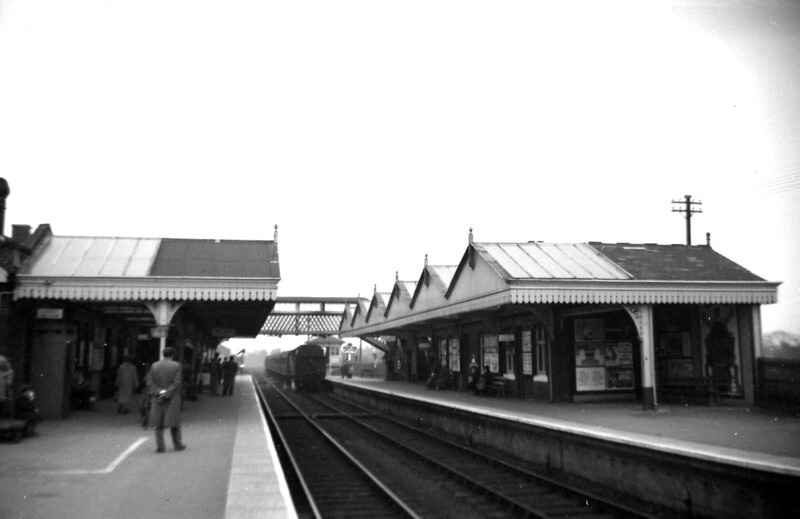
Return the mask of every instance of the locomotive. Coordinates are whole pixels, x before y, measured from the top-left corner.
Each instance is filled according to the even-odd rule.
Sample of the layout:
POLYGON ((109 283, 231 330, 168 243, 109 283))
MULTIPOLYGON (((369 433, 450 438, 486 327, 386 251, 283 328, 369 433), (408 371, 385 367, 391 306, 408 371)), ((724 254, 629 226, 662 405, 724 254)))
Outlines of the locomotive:
POLYGON ((305 343, 292 350, 269 355, 265 359, 265 369, 266 373, 280 379, 298 390, 311 391, 318 391, 322 388, 326 373, 326 357, 324 349, 317 344, 305 343))

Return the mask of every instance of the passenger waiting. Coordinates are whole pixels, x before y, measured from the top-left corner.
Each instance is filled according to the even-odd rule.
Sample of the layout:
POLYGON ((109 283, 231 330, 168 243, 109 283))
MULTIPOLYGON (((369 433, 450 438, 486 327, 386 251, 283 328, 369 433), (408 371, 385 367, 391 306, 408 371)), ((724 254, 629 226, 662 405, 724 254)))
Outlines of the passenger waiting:
POLYGON ((474 356, 473 356, 470 362, 469 368, 468 383, 468 388, 475 392, 477 383, 480 376, 480 371, 477 363, 474 356))
POLYGON ((492 383, 493 379, 493 375, 490 370, 488 366, 484 366, 484 371, 479 377, 475 387, 475 394, 487 394, 492 383))

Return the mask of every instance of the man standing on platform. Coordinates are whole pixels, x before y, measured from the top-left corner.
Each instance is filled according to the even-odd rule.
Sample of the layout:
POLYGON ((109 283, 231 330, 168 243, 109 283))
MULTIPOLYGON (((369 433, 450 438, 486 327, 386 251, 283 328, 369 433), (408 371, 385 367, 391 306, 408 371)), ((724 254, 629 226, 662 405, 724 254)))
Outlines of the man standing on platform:
POLYGON ((180 416, 181 404, 182 370, 181 365, 173 360, 174 350, 170 346, 163 349, 163 359, 152 364, 146 378, 149 396, 151 400, 149 423, 155 427, 155 433, 157 448, 156 452, 161 453, 165 451, 164 436, 164 428, 169 427, 171 434, 174 449, 179 452, 186 448, 181 439, 181 427, 180 416))
POLYGON ((223 364, 223 396, 232 396, 235 377, 238 370, 238 364, 233 356, 229 356, 223 364))
POLYGON ((214 397, 218 395, 220 380, 222 372, 222 364, 218 353, 215 353, 214 357, 210 365, 210 385, 211 393, 214 397))

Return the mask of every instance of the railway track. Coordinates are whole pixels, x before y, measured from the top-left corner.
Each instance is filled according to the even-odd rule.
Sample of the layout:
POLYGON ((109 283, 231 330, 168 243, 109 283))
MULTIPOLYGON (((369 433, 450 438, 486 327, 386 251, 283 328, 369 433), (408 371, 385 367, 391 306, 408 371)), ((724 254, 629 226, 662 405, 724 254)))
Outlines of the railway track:
POLYGON ((271 385, 259 385, 257 392, 270 421, 277 426, 275 431, 281 444, 280 451, 293 469, 294 493, 301 494, 301 499, 295 501, 299 517, 332 518, 418 518, 414 511, 376 478, 357 460, 306 413, 291 402, 282 391, 271 385))
POLYGON ((620 504, 603 499, 582 489, 569 487, 540 475, 525 467, 447 440, 425 430, 323 394, 315 395, 292 394, 289 398, 333 438, 359 458, 364 467, 378 478, 412 510, 421 517, 565 517, 595 518, 642 517, 642 515, 620 504))

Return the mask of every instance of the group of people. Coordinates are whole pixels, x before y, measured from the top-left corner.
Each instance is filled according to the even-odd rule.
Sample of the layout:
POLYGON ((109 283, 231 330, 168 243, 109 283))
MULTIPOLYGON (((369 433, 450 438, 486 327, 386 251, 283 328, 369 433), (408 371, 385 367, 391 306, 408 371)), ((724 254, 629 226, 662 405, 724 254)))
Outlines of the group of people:
MULTIPOLYGON (((181 438, 182 376, 182 365, 173 359, 175 352, 173 348, 167 346, 163 351, 163 358, 151 365, 145 377, 146 389, 140 408, 143 426, 151 425, 155 430, 156 452, 165 453, 164 429, 170 429, 174 451, 183 451, 186 447, 181 438)), ((140 378, 136 367, 129 356, 125 356, 118 369, 115 383, 116 391, 117 414, 129 414, 136 401, 136 394, 140 388, 140 378)))
POLYGON ((492 384, 495 375, 490 371, 489 366, 484 366, 483 372, 481 372, 474 357, 470 361, 468 380, 468 386, 476 395, 487 394, 492 384))
POLYGON ((210 391, 212 395, 218 395, 219 391, 220 379, 222 382, 222 396, 232 396, 235 378, 240 366, 233 355, 223 359, 217 353, 209 365, 210 381, 210 391))
MULTIPOLYGON (((157 454, 165 452, 164 430, 169 427, 174 451, 183 451, 186 447, 181 436, 182 379, 183 371, 181 364, 172 359, 175 353, 174 348, 166 347, 163 351, 163 358, 150 366, 145 379, 147 389, 141 405, 143 427, 149 425, 155 429, 156 447, 157 454)), ((116 382, 116 392, 117 412, 121 414, 129 413, 136 400, 135 394, 139 388, 140 382, 136 367, 131 358, 126 356, 118 368, 116 382)), ((210 374, 210 390, 213 395, 219 394, 219 385, 222 381, 222 396, 232 396, 235 378, 240 366, 233 355, 223 359, 217 354, 208 366, 210 374)))

